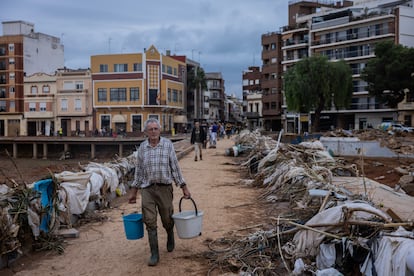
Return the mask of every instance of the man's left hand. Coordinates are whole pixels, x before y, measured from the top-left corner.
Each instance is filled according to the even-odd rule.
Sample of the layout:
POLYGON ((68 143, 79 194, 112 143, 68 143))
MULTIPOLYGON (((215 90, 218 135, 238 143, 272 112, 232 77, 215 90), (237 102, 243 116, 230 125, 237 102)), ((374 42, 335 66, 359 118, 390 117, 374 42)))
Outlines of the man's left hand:
POLYGON ((191 194, 187 187, 188 186, 185 186, 181 189, 183 190, 183 194, 184 198, 188 199, 191 198, 191 194))

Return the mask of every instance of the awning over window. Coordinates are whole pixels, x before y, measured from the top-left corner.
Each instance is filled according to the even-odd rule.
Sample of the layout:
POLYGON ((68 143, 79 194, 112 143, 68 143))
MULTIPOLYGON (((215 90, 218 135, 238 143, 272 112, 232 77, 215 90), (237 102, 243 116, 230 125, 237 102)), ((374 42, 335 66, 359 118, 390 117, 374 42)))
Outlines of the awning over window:
POLYGON ((113 116, 112 121, 114 123, 126 123, 126 120, 124 116, 119 114, 117 114, 113 116))
POLYGON ((178 116, 174 116, 174 123, 181 123, 185 124, 187 123, 187 119, 186 116, 182 115, 176 115, 178 116))

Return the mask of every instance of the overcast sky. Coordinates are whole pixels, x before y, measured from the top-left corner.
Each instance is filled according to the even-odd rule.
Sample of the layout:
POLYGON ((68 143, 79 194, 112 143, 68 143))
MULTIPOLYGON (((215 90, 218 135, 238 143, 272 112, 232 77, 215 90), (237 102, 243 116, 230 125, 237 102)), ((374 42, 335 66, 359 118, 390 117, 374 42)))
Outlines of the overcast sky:
POLYGON ((166 50, 171 50, 171 54, 184 55, 200 63, 206 72, 222 72, 225 82, 226 94, 235 94, 241 98, 242 92, 242 71, 253 65, 261 67, 261 35, 269 32, 278 31, 280 27, 287 25, 288 0, 154 0, 148 1, 128 0, 2 0, 0 21, 24 20, 35 24, 35 31, 60 37, 65 48, 65 66, 72 69, 90 67, 90 56, 111 53, 140 53, 152 44, 161 52, 165 54, 166 50))

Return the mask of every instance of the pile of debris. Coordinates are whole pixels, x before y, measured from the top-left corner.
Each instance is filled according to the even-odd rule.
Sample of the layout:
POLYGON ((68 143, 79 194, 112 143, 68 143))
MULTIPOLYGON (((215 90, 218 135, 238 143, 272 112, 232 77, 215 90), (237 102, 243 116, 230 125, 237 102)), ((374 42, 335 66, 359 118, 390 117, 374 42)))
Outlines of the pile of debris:
MULTIPOLYGON (((277 275, 285 273, 296 275, 312 274, 317 275, 405 275, 409 271, 414 274, 414 239, 412 215, 410 219, 405 221, 391 209, 386 209, 378 202, 372 201, 366 187, 362 187, 363 193, 353 193, 344 184, 338 185, 335 178, 345 178, 349 181, 360 181, 361 175, 356 165, 345 165, 338 162, 327 152, 319 141, 305 142, 295 145, 276 143, 275 147, 253 147, 268 140, 258 134, 240 134, 249 137, 251 148, 248 159, 242 166, 250 168, 250 178, 242 180, 244 184, 263 189, 261 200, 275 210, 279 210, 282 202, 289 202, 289 211, 272 218, 267 229, 262 229, 243 238, 228 237, 211 243, 211 251, 206 253, 212 264, 212 270, 230 271, 242 275, 277 275)), ((410 197, 401 191, 401 197, 410 197)), ((399 194, 391 189, 390 193, 399 194)), ((363 180, 361 186, 366 186, 363 180)))
POLYGON ((10 178, 10 183, 0 185, 0 229, 1 233, 0 246, 0 256, 2 261, 16 258, 22 251, 22 244, 26 245, 31 244, 33 248, 40 250, 45 249, 55 249, 58 253, 63 253, 63 239, 59 239, 58 229, 68 229, 90 210, 92 211, 108 207, 111 200, 126 193, 128 181, 132 180, 135 163, 134 153, 124 158, 117 158, 110 162, 100 164, 92 162, 86 165, 80 165, 80 171, 76 172, 64 171, 60 173, 50 173, 49 177, 30 184, 18 184, 10 178))

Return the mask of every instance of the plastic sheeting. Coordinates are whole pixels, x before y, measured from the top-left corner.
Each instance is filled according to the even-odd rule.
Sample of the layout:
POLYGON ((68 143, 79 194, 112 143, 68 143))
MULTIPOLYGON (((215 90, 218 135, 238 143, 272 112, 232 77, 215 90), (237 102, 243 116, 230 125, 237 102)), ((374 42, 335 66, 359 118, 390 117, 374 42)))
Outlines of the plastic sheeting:
POLYGON ((104 181, 104 185, 107 185, 110 191, 111 192, 115 192, 119 184, 119 178, 117 172, 112 168, 107 167, 103 164, 93 163, 89 163, 84 169, 89 172, 94 172, 99 174, 103 177, 104 181))
POLYGON ((78 215, 83 213, 86 209, 89 202, 90 192, 90 186, 89 182, 85 184, 81 183, 68 182, 64 182, 59 185, 65 190, 66 193, 60 193, 61 198, 64 202, 66 201, 70 213, 78 215))
MULTIPOLYGON (((386 221, 391 221, 391 218, 384 212, 364 202, 345 202, 344 204, 324 210, 307 221, 306 225, 321 224, 334 224, 343 222, 343 206, 352 209, 357 208, 368 211, 367 212, 359 211, 353 212, 352 219, 357 220, 367 220, 373 217, 373 213, 386 221)), ((324 234, 319 233, 309 230, 300 230, 295 235, 292 242, 293 244, 293 251, 290 249, 288 253, 295 256, 309 255, 316 256, 319 250, 319 246, 325 238, 324 234)), ((319 230, 326 231, 333 233, 341 230, 341 227, 333 226, 328 226, 324 227, 318 227, 319 230)))
POLYGON ((90 184, 90 196, 100 196, 101 192, 101 189, 104 183, 104 179, 102 175, 98 173, 94 172, 91 172, 91 176, 89 180, 90 184))
POLYGON ((375 271, 377 276, 389 276, 387 275, 399 276, 414 275, 414 271, 409 271, 407 267, 414 264, 408 263, 410 259, 411 254, 414 254, 414 233, 405 230, 405 229, 401 227, 388 236, 384 236, 371 246, 371 252, 366 259, 361 271, 366 276, 376 275, 372 272, 375 271), (373 270, 372 264, 374 264, 374 268, 373 270))

